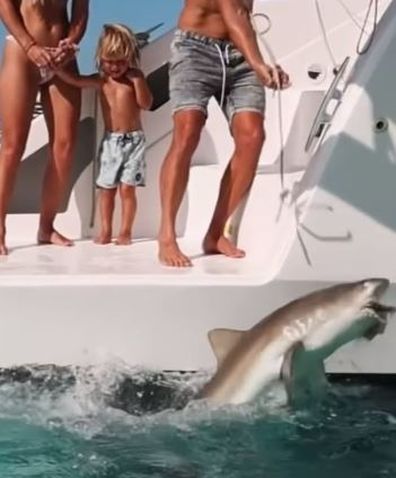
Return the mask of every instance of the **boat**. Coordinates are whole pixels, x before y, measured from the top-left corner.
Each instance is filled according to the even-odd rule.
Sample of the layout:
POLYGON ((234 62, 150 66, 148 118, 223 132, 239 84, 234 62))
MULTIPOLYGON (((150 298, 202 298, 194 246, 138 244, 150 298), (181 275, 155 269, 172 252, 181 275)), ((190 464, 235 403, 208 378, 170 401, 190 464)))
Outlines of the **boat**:
MULTIPOLYGON (((154 94, 154 106, 143 118, 147 138, 148 186, 138 192, 138 213, 134 230, 135 243, 130 247, 92 244, 96 221, 95 160, 103 128, 95 92, 85 90, 71 185, 55 226, 76 240, 75 247, 36 246, 40 191, 49 139, 41 113, 34 118, 8 217, 9 256, 0 258, 0 368, 29 364, 81 364, 115 359, 151 369, 187 371, 212 368, 216 361, 207 341, 208 330, 221 327, 246 329, 279 306, 320 287, 373 276, 385 276, 392 282, 386 300, 396 302, 396 270, 394 256, 396 240, 396 97, 393 93, 396 71, 396 0, 379 0, 374 3, 360 0, 298 0, 255 2, 257 32, 264 37, 263 54, 275 58, 289 72, 294 86, 281 93, 267 91, 266 140, 252 189, 243 205, 230 220, 226 230, 248 252, 246 259, 234 260, 220 256, 202 256, 201 242, 213 210, 221 175, 233 149, 225 118, 215 100, 210 103, 208 120, 192 163, 188 189, 178 217, 177 229, 182 249, 193 258, 194 268, 172 269, 158 264, 156 238, 160 214, 158 172, 171 139, 172 125, 168 91, 168 66, 173 30, 146 44, 142 51, 142 65, 154 94)), ((386 333, 369 343, 350 343, 330 358, 326 366, 328 373, 395 373, 396 324, 390 320, 386 333)))

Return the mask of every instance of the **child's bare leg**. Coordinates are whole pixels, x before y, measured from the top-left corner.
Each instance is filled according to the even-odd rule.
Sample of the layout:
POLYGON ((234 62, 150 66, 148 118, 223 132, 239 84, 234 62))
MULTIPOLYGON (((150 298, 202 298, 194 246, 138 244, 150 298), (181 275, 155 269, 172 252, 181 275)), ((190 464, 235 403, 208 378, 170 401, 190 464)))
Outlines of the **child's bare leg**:
POLYGON ((5 226, 7 209, 14 185, 18 167, 24 151, 31 121, 34 104, 38 89, 38 79, 33 66, 19 45, 10 41, 6 41, 0 75, 0 112, 2 120, 2 137, 0 153, 0 256, 8 253, 5 240, 6 230, 5 226))
POLYGON ((131 234, 132 226, 136 211, 136 202, 135 187, 122 183, 119 188, 121 200, 122 215, 121 222, 121 226, 119 234, 116 240, 116 245, 127 245, 131 244, 131 234))
POLYGON ((117 188, 109 189, 100 188, 99 196, 100 214, 100 222, 101 220, 100 232, 98 236, 94 242, 98 244, 107 244, 111 242, 112 236, 112 224, 115 201, 116 189, 117 188))

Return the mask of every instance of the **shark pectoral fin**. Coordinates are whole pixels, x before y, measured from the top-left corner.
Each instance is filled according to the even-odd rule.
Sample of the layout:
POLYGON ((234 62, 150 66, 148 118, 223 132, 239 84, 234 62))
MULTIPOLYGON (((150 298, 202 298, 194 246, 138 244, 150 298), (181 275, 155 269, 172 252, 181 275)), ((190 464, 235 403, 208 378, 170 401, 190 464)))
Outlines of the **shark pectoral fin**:
POLYGON ((225 358, 228 354, 235 346, 239 341, 245 332, 244 331, 240 331, 228 329, 213 329, 208 333, 208 337, 213 351, 216 357, 219 367, 225 358))
POLYGON ((297 372, 299 367, 298 362, 302 360, 303 355, 305 351, 304 345, 300 342, 297 342, 285 353, 282 364, 280 377, 283 382, 284 383, 288 399, 288 403, 294 402, 294 392, 296 388, 297 372))
POLYGON ((364 336, 367 340, 371 340, 377 336, 377 335, 382 334, 384 333, 386 326, 386 321, 378 320, 372 327, 368 329, 364 335, 364 336))
POLYGON ((327 383, 323 362, 316 359, 307 351, 301 342, 297 342, 285 354, 281 370, 281 379, 285 386, 289 404, 296 404, 296 402, 305 402, 307 395, 318 395, 319 391, 323 389, 327 383))

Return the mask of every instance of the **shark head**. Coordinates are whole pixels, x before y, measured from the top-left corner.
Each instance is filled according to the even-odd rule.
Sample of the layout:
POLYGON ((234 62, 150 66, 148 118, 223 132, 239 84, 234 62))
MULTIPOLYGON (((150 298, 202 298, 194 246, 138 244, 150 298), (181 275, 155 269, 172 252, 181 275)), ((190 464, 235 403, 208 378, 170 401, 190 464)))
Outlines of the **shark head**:
POLYGON ((389 280, 384 278, 369 278, 360 281, 336 285, 312 295, 316 306, 318 320, 312 330, 302 341, 309 350, 320 349, 324 357, 328 356, 343 344, 355 339, 362 338, 371 339, 385 331, 388 316, 396 312, 396 307, 384 305, 381 301, 389 286, 389 280))
POLYGON ((386 292, 389 286, 389 280, 384 278, 370 278, 351 284, 351 293, 353 294, 355 307, 364 315, 370 315, 382 322, 386 321, 388 315, 394 313, 396 309, 395 307, 383 305, 380 301, 386 292))
POLYGON ((372 316, 380 320, 385 319, 389 313, 395 312, 395 308, 386 306, 380 303, 381 300, 388 288, 390 283, 388 279, 384 278, 369 278, 360 281, 340 284, 336 285, 313 294, 312 297, 327 319, 331 321, 344 316, 353 321, 359 317, 368 316, 372 316))

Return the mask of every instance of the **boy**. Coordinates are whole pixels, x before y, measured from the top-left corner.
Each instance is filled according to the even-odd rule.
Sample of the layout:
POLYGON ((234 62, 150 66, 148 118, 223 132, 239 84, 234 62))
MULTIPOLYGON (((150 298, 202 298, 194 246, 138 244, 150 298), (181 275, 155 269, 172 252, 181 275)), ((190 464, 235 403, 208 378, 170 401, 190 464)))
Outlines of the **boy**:
POLYGON ((101 224, 99 236, 94 240, 98 244, 109 244, 112 240, 112 222, 117 188, 120 194, 122 214, 120 231, 115 242, 119 245, 131 245, 131 230, 136 211, 136 202, 135 187, 145 185, 145 138, 142 130, 140 114, 141 109, 150 109, 152 102, 152 95, 142 72, 139 68, 139 57, 138 44, 135 36, 129 28, 120 24, 106 24, 103 28, 96 51, 96 61, 99 73, 91 75, 77 75, 61 70, 56 71, 57 75, 66 82, 78 87, 95 87, 99 91, 105 127, 99 158, 99 174, 96 182, 100 192, 99 200, 101 224))

